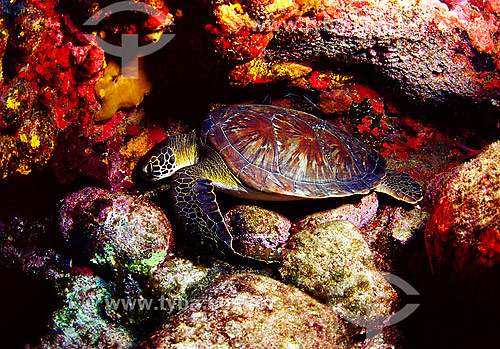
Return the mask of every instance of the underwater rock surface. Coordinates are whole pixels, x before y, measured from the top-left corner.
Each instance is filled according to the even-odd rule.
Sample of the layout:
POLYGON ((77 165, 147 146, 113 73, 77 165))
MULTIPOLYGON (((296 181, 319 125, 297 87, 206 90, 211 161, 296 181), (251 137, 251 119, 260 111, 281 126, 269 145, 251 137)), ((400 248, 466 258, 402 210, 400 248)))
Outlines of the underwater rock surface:
POLYGON ((376 214, 378 207, 377 193, 372 193, 362 197, 359 203, 355 204, 345 204, 337 208, 331 210, 315 213, 305 217, 294 223, 293 231, 299 231, 305 229, 311 229, 311 228, 338 220, 348 221, 360 229, 376 214))
POLYGON ((0 221, 0 258, 3 269, 13 268, 23 270, 24 272, 43 275, 54 261, 57 257, 57 253, 54 249, 52 242, 53 236, 49 235, 47 227, 45 222, 15 217, 12 221, 6 222, 0 221))
POLYGON ((240 254, 261 260, 276 260, 280 252, 280 247, 288 240, 291 223, 285 216, 256 206, 248 205, 239 205, 230 209, 224 218, 233 236, 233 248, 240 254))
MULTIPOLYGON (((134 340, 132 333, 109 318, 109 314, 104 315, 107 303, 113 298, 113 285, 90 273, 88 274, 80 273, 72 276, 63 292, 62 307, 53 314, 48 333, 41 341, 38 348, 79 348, 92 347, 96 348, 113 347, 125 348, 132 347, 134 340)), ((115 312, 116 309, 109 309, 115 312)))
POLYGON ((396 292, 375 267, 371 250, 358 229, 351 223, 339 220, 299 231, 293 234, 282 257, 282 264, 280 271, 285 281, 294 285, 320 300, 331 306, 340 314, 347 319, 354 315, 363 317, 367 322, 377 323, 379 319, 389 316, 391 309, 397 303, 397 296, 396 292))
MULTIPOLYGON (((257 1, 238 6, 238 16, 248 18, 247 22, 241 23, 237 30, 248 30, 263 34, 272 33, 274 38, 258 57, 235 68, 231 76, 236 84, 261 83, 296 80, 301 77, 312 79, 307 70, 323 63, 353 71, 358 67, 375 80, 381 76, 404 95, 414 100, 435 105, 452 100, 466 103, 498 97, 499 43, 494 38, 500 27, 497 6, 476 5, 472 2, 464 1, 449 4, 435 0, 399 2, 378 0, 342 2, 334 0, 307 2, 309 6, 308 16, 300 16, 303 2, 281 2, 261 17, 257 17, 258 11, 253 10, 257 1), (288 12, 283 12, 282 7, 288 7, 288 12)), ((223 57, 230 58, 234 46, 228 41, 223 57)), ((220 24, 230 20, 232 14, 224 12, 224 16, 217 17, 220 24)), ((216 4, 214 10, 215 14, 223 5, 216 4)))
POLYGON ((147 276, 159 267, 165 260, 173 244, 172 230, 169 221, 159 208, 149 202, 124 194, 114 193, 98 188, 89 187, 71 194, 66 199, 60 211, 60 226, 63 236, 69 243, 75 255, 85 262, 89 262, 99 268, 103 268, 114 273, 121 267, 126 269, 130 272, 147 276))
POLYGON ((428 192, 428 196, 434 207, 426 226, 425 235, 426 245, 433 273, 436 278, 446 283, 456 284, 479 296, 491 301, 495 301, 500 290, 500 178, 500 143, 496 142, 490 145, 476 158, 466 163, 438 176, 432 181, 428 192))
POLYGON ((387 206, 380 207, 377 213, 360 231, 374 255, 374 263, 378 269, 394 273, 401 277, 420 272, 427 262, 427 256, 425 252, 422 248, 424 231, 428 216, 427 210, 417 205, 411 209, 405 209, 401 207, 387 206), (407 263, 413 263, 411 266, 407 263))
POLYGON ((141 344, 139 348, 168 348, 173 346, 182 347, 196 346, 201 347, 249 347, 276 348, 294 346, 322 348, 347 348, 348 343, 342 322, 332 310, 294 287, 285 285, 268 277, 245 273, 224 276, 219 279, 201 295, 199 299, 191 304, 189 308, 141 344))

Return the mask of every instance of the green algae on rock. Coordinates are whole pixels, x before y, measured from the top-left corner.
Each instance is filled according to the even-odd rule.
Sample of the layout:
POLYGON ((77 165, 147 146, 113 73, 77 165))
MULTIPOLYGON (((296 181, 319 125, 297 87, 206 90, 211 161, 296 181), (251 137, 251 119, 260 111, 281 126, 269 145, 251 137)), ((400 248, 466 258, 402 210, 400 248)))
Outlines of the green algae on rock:
POLYGON ((62 304, 52 315, 47 334, 42 338, 40 346, 44 348, 58 347, 91 348, 128 348, 147 337, 150 332, 158 328, 181 310, 186 309, 192 300, 221 275, 219 270, 212 270, 197 266, 190 261, 179 258, 171 258, 154 272, 150 279, 142 283, 132 284, 132 290, 128 289, 131 281, 126 280, 110 281, 97 276, 92 270, 74 265, 70 267, 65 265, 66 272, 56 271, 52 278, 62 304))
POLYGON ((257 270, 244 266, 234 266, 222 261, 218 261, 208 267, 180 257, 172 256, 159 268, 153 274, 149 284, 150 289, 155 299, 163 300, 164 309, 163 314, 159 314, 165 319, 169 319, 180 311, 186 310, 187 306, 194 301, 222 275, 250 272, 265 276, 269 276, 271 272, 269 269, 257 270))
POLYGON ((233 348, 238 347, 273 348, 302 347, 307 348, 346 348, 348 343, 342 322, 332 310, 294 287, 285 285, 271 278, 247 273, 222 276, 211 286, 185 311, 138 346, 142 348, 199 347, 233 348))
POLYGON ((381 318, 388 317, 397 300, 396 292, 375 267, 371 250, 358 229, 351 223, 339 220, 330 223, 299 231, 293 234, 283 255, 280 271, 285 281, 294 285, 334 308, 340 314, 348 318, 353 314, 364 319, 367 323, 371 321, 377 324, 381 318))
POLYGON ((125 348, 133 346, 133 336, 124 328, 103 315, 102 311, 112 299, 112 284, 108 283, 94 275, 77 274, 73 276, 68 286, 63 291, 62 298, 62 307, 53 314, 48 334, 42 339, 39 348, 83 348, 87 347, 100 348, 125 348))
POLYGON ((113 193, 103 189, 89 187, 71 194, 66 199, 60 210, 60 227, 64 237, 69 243, 76 257, 86 263, 90 263, 99 268, 116 273, 123 268, 132 273, 148 276, 163 263, 173 244, 172 230, 169 222, 161 210, 149 202, 125 194, 113 193))
POLYGON ((226 223, 234 238, 233 243, 233 248, 240 254, 261 260, 271 261, 277 259, 281 251, 280 246, 286 242, 289 236, 289 231, 291 224, 289 220, 284 216, 275 212, 257 206, 247 205, 238 205, 230 210, 224 217, 226 223))

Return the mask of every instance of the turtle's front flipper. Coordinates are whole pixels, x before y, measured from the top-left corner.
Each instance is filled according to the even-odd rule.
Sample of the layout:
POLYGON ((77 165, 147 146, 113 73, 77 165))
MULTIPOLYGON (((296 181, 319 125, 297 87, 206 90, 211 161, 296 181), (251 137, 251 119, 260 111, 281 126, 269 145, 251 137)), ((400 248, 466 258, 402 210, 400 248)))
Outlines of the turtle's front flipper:
POLYGON ((179 171, 172 177, 171 188, 171 193, 175 212, 182 224, 192 233, 197 234, 201 234, 201 238, 211 240, 217 243, 223 243, 231 248, 232 238, 226 227, 217 203, 214 191, 214 187, 211 180, 200 178, 196 178, 185 171, 179 171))
POLYGON ((221 248, 223 253, 230 258, 234 258, 236 262, 255 265, 268 264, 241 255, 234 251, 232 245, 233 238, 224 222, 221 212, 217 203, 213 185, 211 180, 203 178, 198 178, 198 176, 191 174, 189 169, 179 171, 172 177, 171 186, 171 194, 173 202, 174 210, 180 221, 184 225, 194 237, 221 248))
POLYGON ((423 196, 422 192, 421 187, 412 177, 405 173, 393 170, 388 170, 385 176, 382 180, 380 184, 375 190, 381 192, 388 194, 398 199, 412 204, 416 203, 421 200, 423 196))

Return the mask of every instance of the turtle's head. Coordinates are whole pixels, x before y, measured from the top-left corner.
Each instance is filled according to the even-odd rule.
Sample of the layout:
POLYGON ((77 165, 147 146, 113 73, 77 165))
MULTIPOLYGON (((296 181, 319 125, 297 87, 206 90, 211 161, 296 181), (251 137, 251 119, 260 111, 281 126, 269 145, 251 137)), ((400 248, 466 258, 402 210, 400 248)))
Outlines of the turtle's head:
POLYGON ((188 133, 170 136, 158 144, 145 155, 142 162, 141 173, 144 178, 149 181, 157 181, 171 176, 179 169, 196 164, 199 158, 198 139, 195 130, 188 133))

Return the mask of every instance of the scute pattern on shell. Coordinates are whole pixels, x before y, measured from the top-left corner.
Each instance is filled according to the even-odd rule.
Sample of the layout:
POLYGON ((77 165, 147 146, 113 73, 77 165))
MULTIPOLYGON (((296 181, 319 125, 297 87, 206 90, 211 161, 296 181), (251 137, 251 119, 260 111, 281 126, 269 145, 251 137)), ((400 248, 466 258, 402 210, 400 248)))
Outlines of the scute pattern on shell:
POLYGON ((261 191, 299 197, 312 197, 316 198, 349 195, 356 193, 366 193, 378 185, 386 170, 385 158, 354 137, 321 119, 303 112, 267 105, 233 105, 214 110, 208 115, 202 130, 202 139, 211 144, 218 150, 233 173, 248 186, 261 191))

